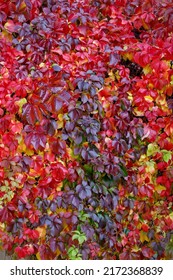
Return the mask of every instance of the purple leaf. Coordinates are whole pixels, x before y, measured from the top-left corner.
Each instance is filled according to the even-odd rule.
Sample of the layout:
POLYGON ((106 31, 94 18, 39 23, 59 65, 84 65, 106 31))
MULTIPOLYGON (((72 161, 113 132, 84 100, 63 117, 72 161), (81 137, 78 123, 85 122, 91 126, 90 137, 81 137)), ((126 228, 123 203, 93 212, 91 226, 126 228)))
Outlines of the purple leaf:
POLYGON ((78 208, 79 206, 79 199, 77 197, 73 197, 72 202, 71 202, 74 207, 78 208))
POLYGON ((84 81, 79 81, 77 85, 78 85, 79 90, 82 91, 83 89, 84 81))
POLYGON ((110 54, 110 61, 109 62, 110 66, 116 66, 120 60, 120 56, 119 55, 115 53, 116 54, 110 54))
POLYGON ((62 69, 59 65, 55 64, 54 63, 52 67, 55 72, 60 72, 62 69))
POLYGON ((56 238, 51 238, 49 244, 50 244, 50 248, 54 253, 56 251, 58 246, 57 247, 57 243, 56 238))
POLYGON ((27 8, 31 10, 32 6, 32 4, 30 0, 24 0, 25 4, 26 4, 27 8))

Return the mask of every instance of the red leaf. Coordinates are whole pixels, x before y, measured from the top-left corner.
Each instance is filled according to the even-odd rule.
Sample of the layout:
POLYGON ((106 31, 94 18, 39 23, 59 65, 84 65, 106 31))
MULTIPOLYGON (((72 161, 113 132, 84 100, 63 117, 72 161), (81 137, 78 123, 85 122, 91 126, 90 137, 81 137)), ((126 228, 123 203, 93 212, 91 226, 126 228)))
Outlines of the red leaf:
POLYGON ((9 128, 10 122, 10 118, 7 116, 3 117, 0 119, 0 131, 1 135, 3 135, 5 131, 9 128))
POLYGON ((19 141, 15 140, 14 135, 15 134, 13 134, 9 132, 9 133, 4 134, 2 137, 3 143, 8 147, 11 152, 17 151, 16 150, 18 146, 18 142, 19 141))
POLYGON ((144 232, 148 232, 149 228, 150 227, 146 224, 142 224, 142 226, 141 227, 144 232))
POLYGON ((24 116, 29 124, 34 125, 36 121, 37 121, 41 122, 43 118, 42 112, 40 110, 39 105, 35 105, 28 103, 27 103, 23 105, 22 110, 22 116, 24 116))
POLYGON ((27 134, 25 138, 25 142, 26 146, 30 147, 32 145, 36 151, 40 149, 45 148, 47 139, 44 133, 38 132, 31 132, 27 134))
POLYGON ((154 185, 148 184, 146 185, 142 185, 144 186, 139 187, 139 192, 142 197, 147 197, 145 196, 152 197, 154 190, 154 185))
POLYGON ((27 250, 20 247, 16 247, 15 250, 16 253, 19 259, 20 258, 21 260, 21 258, 25 258, 27 254, 27 250))
POLYGON ((25 258, 25 257, 33 254, 34 253, 34 249, 32 245, 26 245, 23 247, 16 247, 15 250, 16 253, 19 258, 25 258))
POLYGON ((65 155, 66 151, 66 145, 65 141, 61 140, 55 140, 57 141, 53 140, 55 141, 51 144, 51 149, 54 154, 59 155, 63 155, 61 156, 65 155))
POLYGON ((33 229, 28 228, 24 230, 24 235, 27 235, 30 239, 35 240, 33 239, 38 239, 39 235, 39 232, 37 230, 33 230, 33 229))
POLYGON ((136 260, 140 259, 139 253, 134 252, 124 251, 122 254, 121 252, 119 256, 120 260, 136 260))
POLYGON ((10 33, 15 32, 20 28, 20 26, 15 24, 12 20, 8 20, 5 24, 4 26, 6 30, 8 30, 10 33))
POLYGON ((57 164, 53 164, 51 165, 52 169, 52 176, 56 182, 60 182, 64 180, 66 177, 68 172, 66 167, 63 164, 59 163, 55 163, 57 164))
POLYGON ((52 181, 52 178, 50 177, 46 177, 44 178, 39 180, 39 186, 45 186, 49 185, 52 181))
POLYGON ((63 104, 61 100, 57 99, 59 98, 57 97, 53 95, 53 97, 52 95, 46 104, 47 110, 53 113, 57 113, 62 107, 63 104))
POLYGON ((147 258, 148 259, 152 259, 150 258, 154 255, 154 251, 150 248, 144 246, 144 248, 143 246, 141 250, 143 255, 143 256, 147 258))

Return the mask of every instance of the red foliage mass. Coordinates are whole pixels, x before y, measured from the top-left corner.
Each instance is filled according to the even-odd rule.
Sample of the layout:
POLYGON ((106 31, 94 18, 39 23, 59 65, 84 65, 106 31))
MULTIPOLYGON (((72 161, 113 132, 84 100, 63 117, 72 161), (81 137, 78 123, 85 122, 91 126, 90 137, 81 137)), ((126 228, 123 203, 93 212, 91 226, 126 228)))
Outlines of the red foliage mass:
POLYGON ((9 0, 0 2, 0 178, 1 182, 0 193, 0 236, 4 250, 18 258, 25 258, 34 254, 38 259, 163 259, 173 256, 166 251, 173 229, 172 215, 173 175, 173 139, 172 104, 173 71, 172 67, 173 47, 172 27, 173 13, 173 1, 139 0, 130 1, 122 0, 89 0, 83 1, 59 0, 9 0))

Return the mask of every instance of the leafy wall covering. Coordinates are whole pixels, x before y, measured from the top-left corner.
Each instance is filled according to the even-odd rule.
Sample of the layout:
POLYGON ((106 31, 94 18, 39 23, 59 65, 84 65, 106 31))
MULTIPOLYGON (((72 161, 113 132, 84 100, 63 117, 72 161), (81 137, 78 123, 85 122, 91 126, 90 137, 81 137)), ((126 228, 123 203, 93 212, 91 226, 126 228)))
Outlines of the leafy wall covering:
POLYGON ((171 0, 160 1, 154 0, 114 0, 73 0, 8 0, 0 2, 0 227, 1 248, 17 259, 29 257, 40 259, 133 259, 169 259, 173 258, 173 81, 173 4, 171 0))

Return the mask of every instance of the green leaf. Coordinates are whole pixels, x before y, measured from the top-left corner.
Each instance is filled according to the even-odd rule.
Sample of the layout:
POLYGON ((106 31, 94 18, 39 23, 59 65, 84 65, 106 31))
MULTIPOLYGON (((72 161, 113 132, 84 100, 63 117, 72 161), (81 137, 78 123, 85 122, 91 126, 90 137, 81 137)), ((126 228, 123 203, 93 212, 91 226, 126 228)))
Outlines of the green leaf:
POLYGON ((80 210, 79 215, 78 217, 80 221, 84 222, 88 219, 89 215, 85 213, 83 212, 85 211, 81 211, 80 210))
POLYGON ((82 233, 78 230, 76 230, 72 232, 75 233, 79 235, 82 233))
POLYGON ((89 174, 91 175, 93 173, 93 169, 92 165, 86 164, 84 166, 84 170, 89 174))
POLYGON ((72 236, 72 240, 78 239, 76 240, 78 240, 80 236, 81 235, 75 234, 72 236))
POLYGON ((81 259, 82 255, 80 254, 79 253, 79 252, 77 248, 73 245, 73 246, 68 249, 68 255, 71 260, 81 260, 82 258, 81 259))
POLYGON ((9 187, 7 186, 1 186, 1 191, 6 192, 4 191, 8 191, 9 187))
POLYGON ((172 158, 172 152, 171 151, 163 150, 161 151, 163 155, 163 159, 166 163, 167 162, 172 158))
POLYGON ((78 240, 78 241, 80 245, 85 241, 87 240, 87 239, 84 233, 82 233, 76 230, 77 231, 72 231, 75 233, 72 237, 72 240, 76 240, 74 239, 78 240))
POLYGON ((79 255, 75 258, 73 259, 76 260, 82 260, 82 255, 78 254, 79 255))
POLYGON ((148 145, 147 152, 147 156, 155 155, 158 151, 159 153, 159 146, 155 143, 151 143, 148 145))
POLYGON ((119 165, 123 176, 125 177, 129 175, 128 174, 127 170, 125 166, 121 164, 122 165, 119 165))
POLYGON ((80 237, 79 235, 78 241, 80 245, 87 240, 86 236, 85 235, 81 235, 80 237))
POLYGON ((78 253, 78 249, 76 248, 74 247, 76 246, 73 246, 69 248, 68 253, 69 257, 75 257, 78 253))

